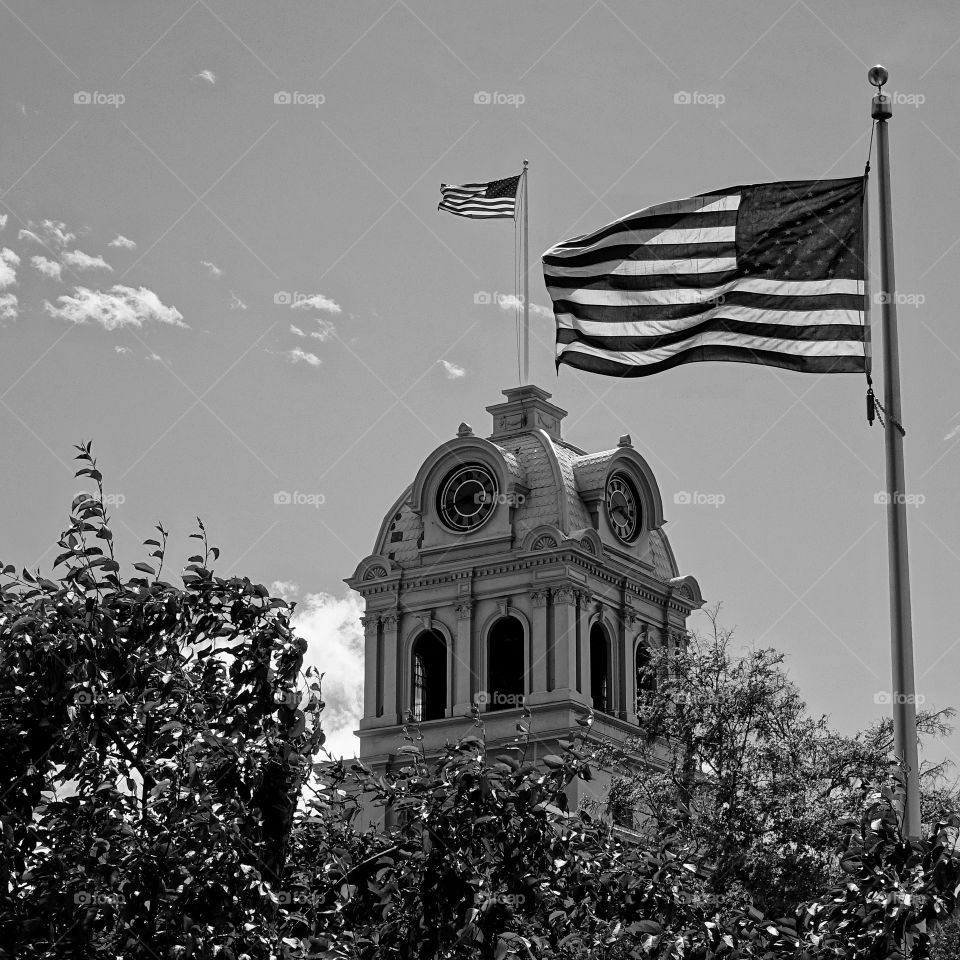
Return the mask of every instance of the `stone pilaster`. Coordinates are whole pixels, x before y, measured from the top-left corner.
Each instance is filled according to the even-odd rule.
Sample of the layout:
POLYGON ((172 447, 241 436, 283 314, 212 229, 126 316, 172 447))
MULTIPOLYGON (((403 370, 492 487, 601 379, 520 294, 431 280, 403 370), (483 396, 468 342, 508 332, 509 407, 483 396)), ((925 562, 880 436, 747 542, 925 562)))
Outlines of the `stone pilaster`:
POLYGON ((457 623, 452 663, 453 669, 453 716, 461 716, 469 714, 471 706, 473 690, 477 683, 472 679, 473 647, 473 614, 474 602, 469 599, 457 601, 454 605, 457 623))
POLYGON ((402 701, 400 697, 400 685, 402 676, 408 672, 402 669, 399 660, 399 614, 392 611, 382 616, 384 665, 383 664, 384 688, 383 718, 385 723, 397 724, 399 720, 399 712, 402 701))
POLYGON ((379 705, 377 701, 377 679, 379 670, 377 645, 378 629, 380 618, 378 614, 368 614, 360 618, 364 631, 364 719, 370 720, 376 718, 379 705))

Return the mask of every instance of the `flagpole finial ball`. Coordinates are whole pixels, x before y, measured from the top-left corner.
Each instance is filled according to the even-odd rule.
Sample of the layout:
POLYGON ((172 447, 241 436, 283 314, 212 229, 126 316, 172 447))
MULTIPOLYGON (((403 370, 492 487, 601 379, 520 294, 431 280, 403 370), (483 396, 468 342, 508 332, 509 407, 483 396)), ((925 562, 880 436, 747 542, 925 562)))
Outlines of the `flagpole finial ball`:
POLYGON ((870 68, 868 72, 868 79, 870 84, 880 89, 887 81, 889 75, 887 69, 883 66, 878 64, 870 68))

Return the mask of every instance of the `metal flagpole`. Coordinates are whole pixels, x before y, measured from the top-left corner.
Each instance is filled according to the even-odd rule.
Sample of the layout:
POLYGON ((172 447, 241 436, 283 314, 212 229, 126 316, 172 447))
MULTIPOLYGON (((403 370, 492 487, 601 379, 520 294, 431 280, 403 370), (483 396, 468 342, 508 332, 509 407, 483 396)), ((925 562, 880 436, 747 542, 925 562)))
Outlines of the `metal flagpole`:
POLYGON ((529 290, 528 219, 528 160, 524 159, 523 164, 523 232, 522 236, 523 256, 523 376, 522 381, 524 385, 529 384, 529 290))
POLYGON ((878 65, 869 70, 868 81, 879 89, 872 101, 872 117, 876 123, 880 235, 881 281, 880 300, 883 332, 884 396, 889 572, 893 687, 892 698, 895 750, 906 769, 903 827, 908 837, 919 837, 921 828, 915 685, 907 535, 896 299, 887 123, 892 114, 891 97, 881 92, 889 71, 878 65))

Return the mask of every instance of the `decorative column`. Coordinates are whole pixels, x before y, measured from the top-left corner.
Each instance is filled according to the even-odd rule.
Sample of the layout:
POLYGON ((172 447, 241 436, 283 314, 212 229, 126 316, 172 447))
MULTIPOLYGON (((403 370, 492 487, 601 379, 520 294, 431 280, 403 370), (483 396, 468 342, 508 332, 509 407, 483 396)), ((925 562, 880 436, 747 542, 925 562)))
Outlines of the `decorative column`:
POLYGON ((379 667, 377 655, 377 641, 380 618, 379 614, 368 614, 360 618, 364 631, 364 718, 369 720, 377 717, 377 679, 379 667))
POLYGON ((552 590, 554 629, 555 681, 555 691, 563 691, 576 698, 581 698, 576 689, 577 659, 576 643, 578 634, 577 595, 573 587, 566 584, 552 590))
POLYGON ((638 614, 632 608, 624 608, 622 616, 624 643, 624 661, 625 697, 621 716, 628 722, 635 725, 639 723, 636 708, 638 692, 637 685, 637 670, 636 651, 638 642, 646 629, 646 627, 638 623, 638 614))
POLYGON ((398 723, 398 714, 400 706, 399 691, 402 671, 398 656, 399 638, 399 617, 395 610, 382 615, 384 642, 384 662, 383 667, 384 687, 383 719, 385 724, 394 725, 398 723))
POLYGON ((591 682, 590 633, 590 594, 584 590, 577 590, 577 632, 579 652, 579 681, 577 687, 587 702, 593 706, 591 695, 592 686, 591 682))
POLYGON ((468 599, 455 602, 454 607, 457 620, 455 643, 452 660, 453 672, 453 707, 452 716, 464 716, 469 714, 472 701, 472 627, 474 602, 468 599))
POLYGON ((544 702, 548 697, 548 625, 547 621, 549 590, 545 588, 537 588, 528 595, 531 601, 530 608, 531 640, 530 645, 530 688, 527 699, 528 703, 544 702))

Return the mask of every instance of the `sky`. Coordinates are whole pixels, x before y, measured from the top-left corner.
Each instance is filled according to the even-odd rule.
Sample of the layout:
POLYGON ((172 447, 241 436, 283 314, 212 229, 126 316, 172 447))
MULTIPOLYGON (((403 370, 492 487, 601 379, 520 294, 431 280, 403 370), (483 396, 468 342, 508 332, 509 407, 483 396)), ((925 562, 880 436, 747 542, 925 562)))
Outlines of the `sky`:
MULTIPOLYGON (((950 292, 960 269, 960 118, 955 97, 960 61, 960 8, 949 2, 620 2, 299 2, 0 0, 0 514, 0 560, 48 571, 75 492, 73 444, 92 439, 104 478, 118 545, 130 563, 147 558, 139 544, 160 520, 172 533, 171 556, 185 556, 196 515, 222 550, 219 572, 246 575, 299 602, 297 620, 326 679, 331 747, 351 754, 361 702, 360 603, 342 582, 372 549, 381 520, 432 449, 454 436, 462 420, 488 433, 487 407, 517 382, 515 313, 501 305, 514 291, 514 223, 467 220, 436 211, 440 184, 507 178, 530 159, 531 377, 569 411, 564 436, 587 450, 607 449, 628 432, 659 478, 674 553, 743 644, 780 648, 810 708, 850 733, 889 712, 890 672, 886 535, 882 430, 866 425, 863 377, 805 375, 746 365, 691 364, 644 380, 618 381, 553 366, 553 320, 537 259, 547 247, 648 205, 740 183, 855 176, 862 172, 870 140, 870 64, 885 63, 895 106, 890 128, 917 689, 928 708, 957 703, 960 637, 949 599, 960 575, 958 488, 960 334, 950 292)), ((960 761, 960 733, 926 755, 960 761)))

